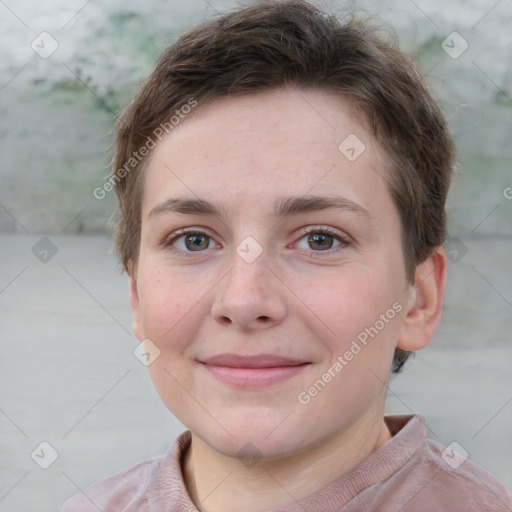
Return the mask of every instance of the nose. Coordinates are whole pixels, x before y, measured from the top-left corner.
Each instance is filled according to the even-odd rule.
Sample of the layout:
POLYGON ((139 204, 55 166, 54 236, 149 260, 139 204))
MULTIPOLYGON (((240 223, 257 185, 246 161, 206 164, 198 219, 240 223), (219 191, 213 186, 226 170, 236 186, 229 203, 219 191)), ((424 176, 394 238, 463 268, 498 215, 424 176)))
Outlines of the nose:
POLYGON ((212 306, 211 313, 215 321, 225 326, 236 326, 240 329, 246 331, 270 328, 282 322, 287 313, 287 305, 285 299, 285 288, 274 271, 270 269, 264 254, 254 261, 249 263, 235 253, 233 259, 233 266, 218 286, 216 295, 212 306))

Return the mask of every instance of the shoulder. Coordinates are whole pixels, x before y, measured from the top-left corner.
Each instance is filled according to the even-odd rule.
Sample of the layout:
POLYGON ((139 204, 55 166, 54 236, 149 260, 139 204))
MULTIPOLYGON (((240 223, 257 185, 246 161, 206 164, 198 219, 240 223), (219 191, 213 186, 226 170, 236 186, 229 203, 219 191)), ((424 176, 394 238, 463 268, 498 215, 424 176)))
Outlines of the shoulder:
POLYGON ((451 446, 446 447, 432 440, 425 439, 422 445, 415 455, 402 469, 397 476, 400 483, 401 490, 406 492, 402 495, 403 512, 414 512, 423 510, 478 512, 485 510, 492 510, 496 512, 512 511, 512 499, 506 488, 492 475, 480 466, 469 459, 455 452, 451 446))
POLYGON ((190 444, 190 431, 185 431, 175 439, 164 454, 139 463, 131 467, 97 482, 79 491, 64 503, 62 512, 96 512, 100 510, 104 512, 146 512, 168 508, 177 503, 186 502, 186 494, 181 476, 181 457, 190 444))
POLYGON ((147 490, 153 465, 159 458, 155 458, 139 463, 132 467, 110 476, 91 485, 79 491, 63 504, 63 512, 96 512, 100 510, 104 512, 119 512, 144 511, 149 510, 147 506, 147 490))
POLYGON ((471 510, 481 510, 512 511, 512 500, 509 492, 492 474, 465 456, 455 452, 452 445, 445 446, 435 441, 426 439, 419 454, 422 466, 426 467, 431 481, 429 487, 433 493, 443 496, 460 509, 471 510))
POLYGON ((496 512, 512 512, 512 500, 509 492, 494 476, 472 461, 453 450, 454 444, 447 446, 426 438, 425 419, 419 415, 411 416, 390 416, 385 419, 393 437, 380 451, 384 454, 374 458, 374 465, 384 468, 390 468, 388 472, 382 474, 378 484, 365 490, 359 497, 366 496, 373 510, 380 511, 399 510, 403 512, 448 511, 480 512, 484 510, 492 510, 496 512))

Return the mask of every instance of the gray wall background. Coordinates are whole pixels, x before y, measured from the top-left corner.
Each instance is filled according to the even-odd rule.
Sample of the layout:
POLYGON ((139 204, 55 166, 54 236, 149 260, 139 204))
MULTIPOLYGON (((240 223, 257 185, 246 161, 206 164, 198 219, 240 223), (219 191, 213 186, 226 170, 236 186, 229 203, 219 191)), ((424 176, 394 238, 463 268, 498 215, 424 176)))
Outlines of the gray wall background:
MULTIPOLYGON (((106 176, 112 127, 116 114, 129 100, 163 48, 187 28, 235 5, 229 1, 177 0, 122 1, 116 0, 51 1, 7 0, 0 3, 0 151, 0 330, 2 353, 0 371, 0 510, 55 511, 64 498, 91 482, 162 451, 183 426, 166 411, 152 387, 145 369, 132 354, 138 343, 132 335, 126 283, 109 251, 112 244, 105 233, 106 221, 115 208, 114 193, 99 201, 92 194, 106 176), (51 451, 43 446, 45 457, 36 457, 44 440, 50 444, 59 456, 45 471, 39 464, 51 461, 51 451)), ((333 12, 352 9, 380 18, 397 32, 402 48, 416 54, 457 138, 460 166, 448 200, 450 268, 443 323, 431 346, 408 363, 405 372, 391 382, 387 407, 389 412, 425 414, 429 436, 447 445, 455 441, 512 490, 512 384, 512 290, 512 30, 512 4, 511 0, 427 1, 418 0, 341 2, 332 0, 320 3, 333 12)))

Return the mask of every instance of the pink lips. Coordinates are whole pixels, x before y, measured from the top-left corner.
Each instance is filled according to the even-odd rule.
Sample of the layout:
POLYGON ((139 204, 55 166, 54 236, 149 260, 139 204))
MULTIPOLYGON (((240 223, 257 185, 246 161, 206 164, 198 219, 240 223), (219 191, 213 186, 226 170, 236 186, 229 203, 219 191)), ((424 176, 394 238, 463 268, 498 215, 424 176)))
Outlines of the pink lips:
POLYGON ((217 378, 225 383, 241 387, 262 387, 271 385, 288 379, 300 373, 309 363, 305 361, 264 354, 255 356, 243 356, 232 354, 222 354, 200 361, 203 366, 217 378))

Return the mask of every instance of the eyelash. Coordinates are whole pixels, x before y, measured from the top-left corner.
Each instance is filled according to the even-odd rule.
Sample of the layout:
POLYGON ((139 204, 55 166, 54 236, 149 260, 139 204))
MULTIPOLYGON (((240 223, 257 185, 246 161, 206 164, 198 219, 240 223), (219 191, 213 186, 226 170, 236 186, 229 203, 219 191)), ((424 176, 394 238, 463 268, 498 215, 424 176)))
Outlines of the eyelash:
MULTIPOLYGON (((310 252, 316 255, 329 255, 351 245, 351 240, 346 236, 326 226, 315 226, 311 227, 306 227, 299 230, 300 237, 298 241, 302 240, 306 236, 310 234, 326 234, 334 237, 334 238, 341 243, 336 247, 325 250, 317 250, 319 251, 310 250, 310 252)), ((186 257, 191 257, 195 255, 194 253, 201 253, 206 251, 206 249, 202 251, 186 251, 174 248, 173 244, 182 237, 190 234, 204 236, 212 240, 214 239, 205 232, 198 229, 190 228, 185 228, 175 232, 164 241, 163 245, 168 248, 174 253, 186 257)))

